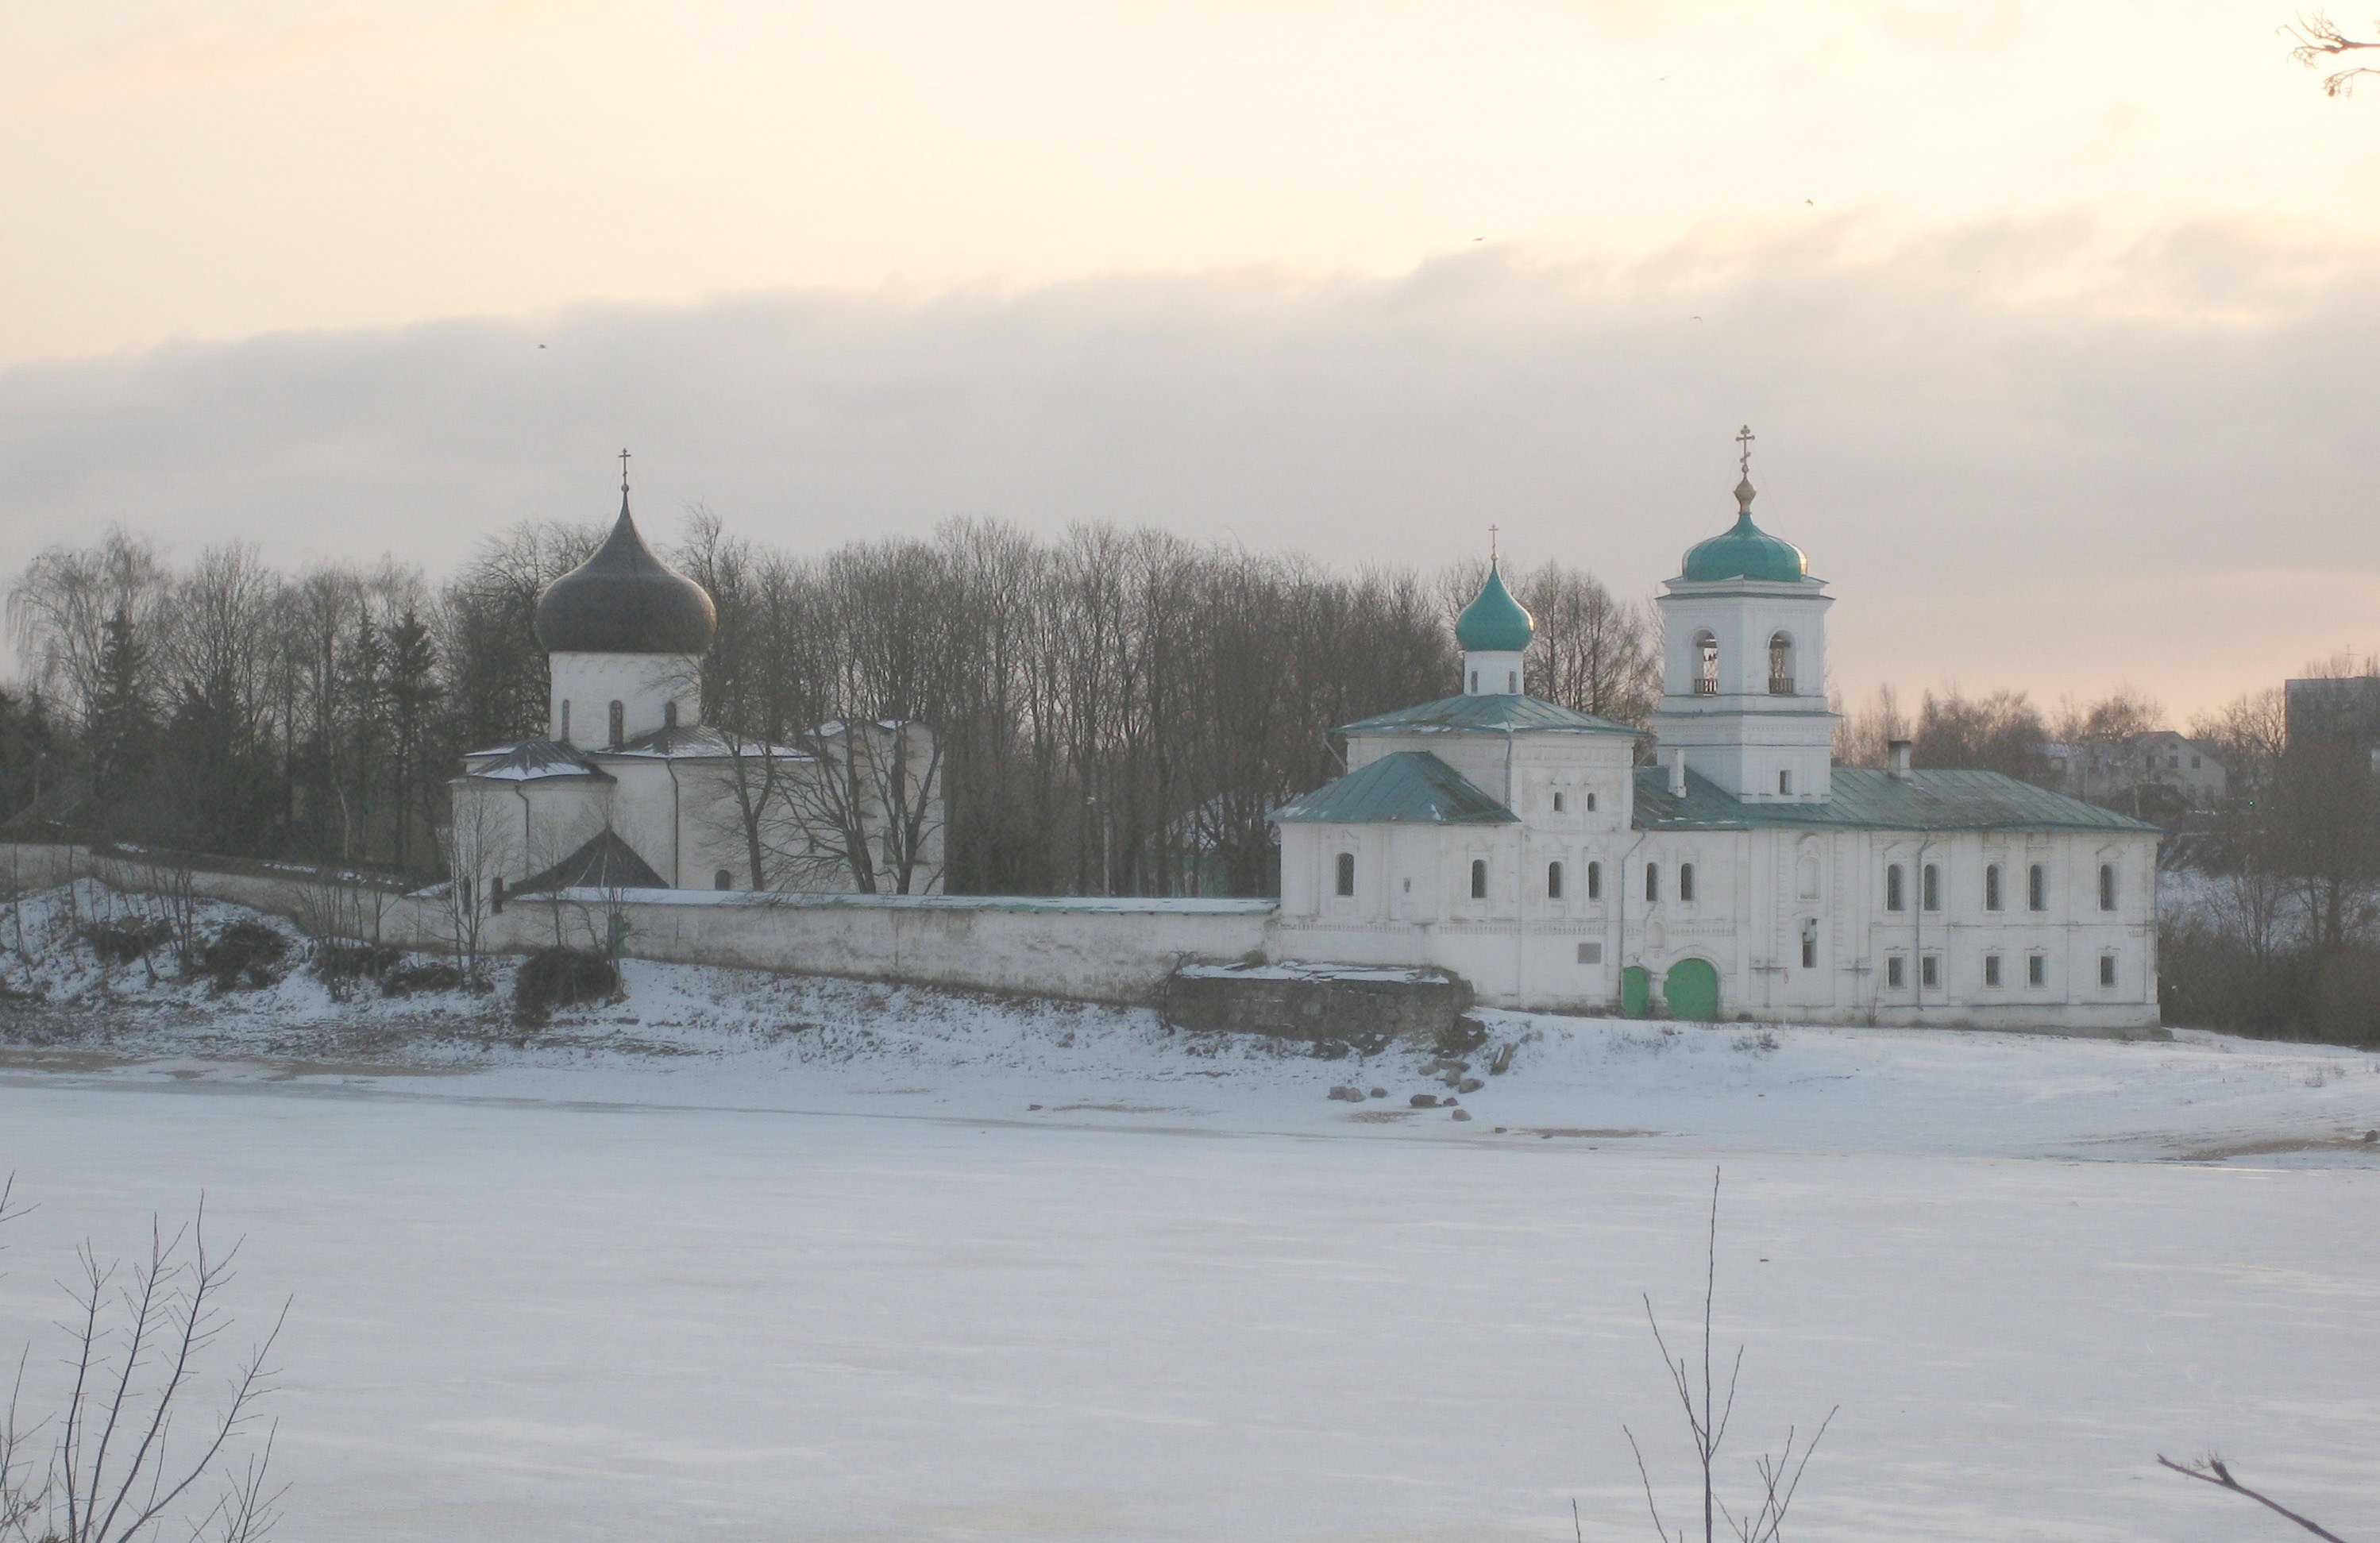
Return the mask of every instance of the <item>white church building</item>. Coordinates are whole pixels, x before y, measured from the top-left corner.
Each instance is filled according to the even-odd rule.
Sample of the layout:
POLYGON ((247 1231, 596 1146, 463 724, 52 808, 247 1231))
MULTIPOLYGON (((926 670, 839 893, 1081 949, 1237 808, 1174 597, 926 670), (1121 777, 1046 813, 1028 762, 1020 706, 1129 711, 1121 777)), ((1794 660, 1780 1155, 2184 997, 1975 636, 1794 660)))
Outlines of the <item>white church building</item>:
POLYGON ((1277 960, 1440 966, 1464 978, 1489 1004, 1716 1018, 2122 1030, 2156 1025, 2155 827, 1997 772, 1910 768, 1905 742, 1886 769, 1835 765, 1824 667, 1828 595, 1800 550, 1754 523, 1748 459, 1733 528, 1690 549, 1661 597, 1664 690, 1646 765, 1636 730, 1524 693, 1533 621, 1494 569, 1455 627, 1463 660, 1460 694, 1345 725, 1347 775, 1279 808, 1282 893, 1267 950, 1277 960))
POLYGON ((534 627, 550 662, 550 710, 546 734, 470 753, 452 784, 451 861, 457 882, 481 882, 495 895, 571 889, 749 891, 929 894, 941 893, 943 844, 939 753, 929 729, 917 723, 828 723, 781 745, 702 722, 700 670, 717 625, 711 596, 646 547, 633 521, 624 478, 620 515, 594 554, 543 590, 534 627))

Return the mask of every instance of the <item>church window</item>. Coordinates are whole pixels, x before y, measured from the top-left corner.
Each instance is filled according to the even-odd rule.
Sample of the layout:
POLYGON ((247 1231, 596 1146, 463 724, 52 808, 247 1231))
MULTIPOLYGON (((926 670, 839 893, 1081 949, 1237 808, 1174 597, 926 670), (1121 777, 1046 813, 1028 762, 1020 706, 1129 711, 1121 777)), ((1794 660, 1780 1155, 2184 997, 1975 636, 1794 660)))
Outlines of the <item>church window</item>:
POLYGON ((1801 962, 1803 968, 1815 968, 1817 964, 1817 928, 1815 918, 1807 918, 1803 922, 1801 937, 1801 962))
POLYGON ((570 738, 571 727, 570 702, 566 699, 561 703, 558 738, 566 743, 570 738))
POLYGON ((622 702, 614 700, 609 704, 608 743, 611 747, 618 747, 625 741, 625 708, 622 702))
POLYGON ((1469 677, 1470 685, 1470 691, 1474 694, 1479 694, 1479 673, 1475 670, 1472 670, 1469 677))
POLYGON ((1928 863, 1923 868, 1921 879, 1921 905, 1923 909, 1928 912, 1937 912, 1940 908, 1938 865, 1928 863))
POLYGON ((1563 791, 1557 790, 1552 793, 1552 808, 1555 813, 1564 812, 1565 805, 1565 796, 1563 791))
POLYGON ((679 717, 678 704, 673 700, 664 704, 663 722, 665 729, 674 730, 678 726, 679 717))
POLYGON ((1484 859, 1474 859, 1471 865, 1470 888, 1471 898, 1477 900, 1488 899, 1488 862, 1484 859))
POLYGON ((2048 906, 2047 875, 2046 866, 2035 864, 2030 866, 2028 872, 2028 908, 2034 912, 2046 912, 2048 906))
POLYGON ((1986 954, 1984 957, 1984 983, 1986 988, 1998 988, 2001 984, 2001 956, 1997 954, 1986 954))
POLYGON ((1998 863, 1987 865, 1985 874, 1984 905, 1987 911, 1997 912, 2003 909, 2002 882, 2002 869, 1998 863))
POLYGON ((1697 633, 1694 640, 1696 673, 1694 691, 1698 695, 1717 695, 1718 686, 1718 646, 1714 635, 1706 630, 1697 633))
POLYGON ((1922 956, 1920 963, 1920 984, 1926 989, 1937 989, 1939 984, 1939 954, 1929 954, 1922 956))
POLYGON ((2102 987, 2112 988, 2117 984, 2117 959, 2115 954, 2104 954, 2099 960, 2099 982, 2102 987))
POLYGON ((1682 904, 1692 904, 1695 898, 1695 865, 1690 862, 1680 864, 1678 877, 1678 899, 1682 904))
POLYGON ((1645 869, 1645 898, 1647 903, 1658 903, 1660 897, 1659 871, 1657 864, 1647 863, 1645 869))
POLYGON ((1354 854, 1342 852, 1336 856, 1336 893, 1342 897, 1351 897, 1354 894, 1355 874, 1355 861, 1354 854))
POLYGON ((727 869, 722 868, 716 870, 714 876, 714 889, 720 891, 728 891, 734 887, 732 872, 727 869))
POLYGON ((1590 791, 1586 794, 1585 804, 1585 811, 1591 813, 1596 811, 1597 807, 1597 795, 1590 791))
POLYGON ((1790 796, 1791 792, 1791 774, 1790 770, 1780 769, 1778 774, 1778 791, 1780 796, 1790 796))
POLYGON ((1773 635, 1768 643, 1768 690, 1773 695, 1792 695, 1795 690, 1795 677, 1792 639, 1787 632, 1779 631, 1773 635))
POLYGON ((1559 860, 1548 864, 1547 878, 1547 893, 1548 899, 1557 900, 1563 898, 1563 865, 1559 860))
POLYGON ((2104 912, 2111 912, 2117 909, 2117 869, 2113 864, 2101 864, 2099 870, 2099 908, 2104 912))
POLYGON ((1518 671, 1508 671, 1508 694, 1517 695, 1519 690, 1518 682, 1518 671))
POLYGON ((1906 910, 1905 882, 1904 870, 1900 865, 1894 864, 1888 867, 1886 877, 1886 907, 1888 911, 1898 912, 1906 910))
POLYGON ((2046 954, 2033 954, 2027 957, 2027 981, 2029 986, 2039 987, 2046 985, 2046 954))
POLYGON ((1896 990, 1904 989, 1906 981, 1905 958, 1899 954, 1892 954, 1887 958, 1887 984, 1889 989, 1896 990))
POLYGON ((1586 898, 1590 900, 1600 900, 1600 862, 1589 862, 1586 869, 1586 898))

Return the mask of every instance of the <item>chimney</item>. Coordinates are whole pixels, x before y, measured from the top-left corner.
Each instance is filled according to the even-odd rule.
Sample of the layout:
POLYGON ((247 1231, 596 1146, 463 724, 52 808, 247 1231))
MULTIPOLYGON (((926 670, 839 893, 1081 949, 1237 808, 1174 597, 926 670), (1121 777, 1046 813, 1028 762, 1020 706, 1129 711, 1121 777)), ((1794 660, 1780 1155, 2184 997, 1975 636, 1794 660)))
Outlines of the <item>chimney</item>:
POLYGON ((1895 780, 1907 781, 1911 779, 1911 759, 1912 742, 1907 739, 1894 739, 1889 742, 1889 773, 1895 780))
POLYGON ((1683 796, 1686 787, 1686 764, 1682 749, 1671 749, 1669 758, 1669 791, 1672 796, 1683 796))

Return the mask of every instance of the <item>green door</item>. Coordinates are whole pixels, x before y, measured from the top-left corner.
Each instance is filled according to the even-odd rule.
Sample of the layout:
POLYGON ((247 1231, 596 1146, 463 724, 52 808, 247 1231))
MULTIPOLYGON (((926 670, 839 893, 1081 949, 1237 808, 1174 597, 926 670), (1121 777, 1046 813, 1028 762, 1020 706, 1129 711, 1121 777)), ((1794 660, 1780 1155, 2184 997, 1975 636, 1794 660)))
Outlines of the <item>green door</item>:
POLYGON ((1666 975, 1664 992, 1670 1016, 1675 1019, 1715 1023, 1718 1016, 1718 980, 1715 967, 1704 960, 1690 958, 1679 961, 1666 975))
POLYGON ((1623 968, 1621 984, 1621 1003, 1623 1015, 1633 1018, 1645 1017, 1649 1006, 1650 979, 1648 971, 1637 965, 1623 968))

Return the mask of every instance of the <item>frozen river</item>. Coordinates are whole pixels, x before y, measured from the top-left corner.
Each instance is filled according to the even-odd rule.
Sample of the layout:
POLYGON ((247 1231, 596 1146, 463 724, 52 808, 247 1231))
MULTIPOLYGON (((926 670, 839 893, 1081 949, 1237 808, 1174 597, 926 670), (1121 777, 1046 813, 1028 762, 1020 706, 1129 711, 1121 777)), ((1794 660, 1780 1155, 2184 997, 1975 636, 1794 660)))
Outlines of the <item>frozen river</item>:
POLYGON ((2380 1169, 1729 1149, 1605 1138, 1532 1139, 1317 1121, 1276 1133, 1110 1115, 1099 1125, 926 1113, 706 1107, 699 1081, 651 1100, 563 1074, 233 1081, 17 1070, 0 1076, 0 1160, 38 1209, 1 1234, 0 1345, 47 1335, 75 1241, 129 1253, 152 1209, 185 1211, 203 1188, 216 1235, 246 1233, 242 1331, 293 1295, 275 1402, 290 1539, 1568 1538, 1575 1497, 1589 1537, 1641 1538, 1648 1528, 1621 1422, 1634 1426, 1662 1476, 1682 1482, 1684 1448, 1638 1295, 1682 1327, 1697 1302, 1710 1169, 1723 1161, 1718 1335, 1749 1345, 1728 1475, 1739 1488, 1755 1451, 1841 1405, 1797 1507, 1799 1538, 2236 1540, 2295 1536, 2249 1505, 2155 1471, 2152 1458, 2209 1448, 2352 1536, 2380 1536, 2380 1169))

